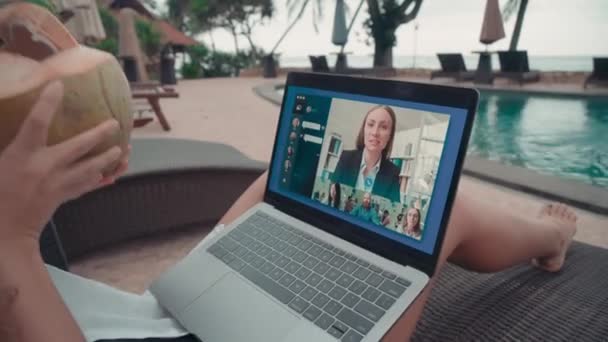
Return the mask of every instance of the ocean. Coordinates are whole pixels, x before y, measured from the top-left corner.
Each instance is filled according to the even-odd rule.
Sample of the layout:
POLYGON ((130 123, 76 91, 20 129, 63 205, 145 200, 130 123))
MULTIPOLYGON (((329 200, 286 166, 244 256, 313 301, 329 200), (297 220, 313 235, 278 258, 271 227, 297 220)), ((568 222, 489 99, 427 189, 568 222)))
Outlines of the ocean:
MULTIPOLYGON (((539 56, 529 55, 529 62, 530 68, 542 71, 569 71, 588 72, 592 71, 593 65, 593 56, 539 56)), ((393 65, 397 68, 412 68, 439 69, 439 63, 436 56, 398 56, 394 56, 393 65)), ((280 58, 280 66, 285 67, 310 67, 310 62, 307 56, 284 56, 280 58)), ((348 65, 352 67, 371 67, 373 64, 373 56, 369 55, 348 55, 348 65)), ((464 55, 465 63, 468 69, 475 70, 477 66, 478 55, 464 55)), ((329 66, 335 65, 335 54, 327 55, 329 66)), ((497 55, 493 55, 493 65, 494 69, 498 69, 499 63, 497 55)))

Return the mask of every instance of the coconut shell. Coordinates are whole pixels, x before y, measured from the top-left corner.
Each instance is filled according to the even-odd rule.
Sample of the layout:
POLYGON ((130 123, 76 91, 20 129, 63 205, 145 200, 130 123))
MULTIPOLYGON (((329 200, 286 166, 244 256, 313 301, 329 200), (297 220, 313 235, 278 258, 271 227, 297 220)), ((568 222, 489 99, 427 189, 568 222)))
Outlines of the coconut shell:
MULTIPOLYGON (((132 116, 131 94, 128 82, 118 61, 110 54, 87 47, 80 46, 61 22, 52 14, 42 7, 18 1, 0 8, 0 150, 2 150, 14 139, 26 116, 37 101, 43 88, 51 82, 57 80, 63 83, 64 89, 63 99, 56 111, 49 130, 48 145, 54 145, 94 127, 104 121, 113 118, 119 122, 120 130, 91 151, 89 156, 100 153, 114 146, 120 146, 125 154, 132 128, 132 116)), ((103 173, 110 174, 117 165, 113 165, 103 173)))
MULTIPOLYGON (((62 82, 64 87, 63 99, 56 111, 49 130, 48 145, 57 144, 112 118, 118 121, 120 130, 92 150, 89 155, 93 155, 103 152, 113 146, 120 146, 125 154, 126 153, 132 126, 132 112, 130 88, 118 61, 111 55, 101 51, 85 47, 78 47, 62 51, 41 62, 37 62, 22 56, 0 52, 0 137, 0 149, 4 149, 15 137, 23 121, 39 97, 41 91, 46 85, 55 80, 62 82)), ((103 172, 106 174, 111 173, 117 165, 114 165, 103 172)))
POLYGON ((0 8, 0 48, 4 51, 19 54, 40 61, 51 56, 59 51, 79 46, 76 40, 67 29, 54 15, 44 8, 39 6, 24 2, 17 2, 6 5, 0 8))

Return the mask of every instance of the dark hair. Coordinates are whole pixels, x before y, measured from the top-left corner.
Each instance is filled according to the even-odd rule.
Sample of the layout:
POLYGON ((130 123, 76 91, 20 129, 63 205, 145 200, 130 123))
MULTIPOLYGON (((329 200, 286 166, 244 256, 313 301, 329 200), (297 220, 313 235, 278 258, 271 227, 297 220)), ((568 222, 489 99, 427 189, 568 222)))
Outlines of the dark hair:
POLYGON ((340 208, 341 200, 341 188, 340 183, 336 182, 337 183, 330 184, 330 188, 328 194, 328 204, 332 207, 339 209, 340 208), (335 184, 335 198, 331 199, 331 186, 335 184))
POLYGON ((364 133, 365 123, 370 113, 377 109, 382 109, 386 111, 390 116, 392 121, 391 134, 386 146, 382 152, 382 157, 385 159, 389 159, 394 139, 396 127, 396 116, 394 111, 391 107, 383 105, 378 105, 371 108, 366 114, 360 128, 356 141, 356 147, 359 151, 364 149, 364 133))

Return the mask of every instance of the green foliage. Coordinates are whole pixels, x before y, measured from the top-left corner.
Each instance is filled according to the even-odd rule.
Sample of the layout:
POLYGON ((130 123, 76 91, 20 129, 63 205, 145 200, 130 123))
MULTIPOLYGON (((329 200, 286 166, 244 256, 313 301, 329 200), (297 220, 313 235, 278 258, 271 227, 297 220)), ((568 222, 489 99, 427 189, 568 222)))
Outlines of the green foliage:
MULTIPOLYGON (((315 0, 312 4, 312 23, 316 33, 318 30, 318 26, 320 22, 322 22, 324 16, 323 9, 324 0, 315 0)), ((297 13, 308 6, 311 0, 287 0, 286 4, 287 6, 288 14, 291 18, 295 13, 297 13)))
POLYGON ((109 10, 103 7, 99 7, 99 14, 107 37, 110 38, 118 39, 119 29, 119 25, 115 17, 111 14, 109 10))
POLYGON ((136 19, 135 24, 136 33, 140 42, 140 45, 142 49, 147 56, 154 56, 160 54, 161 42, 161 34, 149 22, 140 19, 136 19))
POLYGON ((226 52, 215 51, 215 52, 210 53, 206 60, 206 64, 203 69, 203 77, 219 77, 236 76, 240 68, 236 55, 226 52))
POLYGON ((143 0, 142 2, 150 8, 152 9, 156 9, 157 8, 157 4, 155 0, 143 0))
POLYGON ((57 13, 56 8, 53 3, 49 0, 26 0, 26 2, 27 2, 38 5, 45 8, 54 14, 56 14, 57 13))
POLYGON ((193 22, 193 13, 202 13, 208 11, 208 0, 166 0, 167 12, 165 15, 169 22, 181 31, 190 34, 202 32, 210 28, 207 23, 193 22))
POLYGON ((252 52, 248 51, 235 54, 227 52, 215 51, 209 50, 206 46, 201 44, 196 46, 188 47, 187 52, 190 57, 190 61, 183 64, 181 68, 182 77, 189 79, 208 77, 225 77, 236 76, 241 69, 254 65, 257 62, 252 57, 252 52))
POLYGON ((111 13, 105 8, 100 6, 99 11, 100 18, 107 38, 91 46, 103 51, 105 51, 113 55, 118 55, 118 37, 119 25, 117 21, 111 13))
POLYGON ((197 79, 202 78, 203 73, 202 69, 199 64, 192 62, 188 62, 190 63, 186 63, 182 64, 181 70, 181 74, 184 79, 197 79))
POLYGON ((235 37, 235 41, 238 36, 242 36, 246 37, 253 51, 257 50, 252 39, 254 28, 273 16, 274 12, 274 5, 272 0, 167 0, 167 5, 168 11, 166 16, 170 22, 183 32, 191 35, 195 35, 216 28, 222 28, 227 30, 235 37))
MULTIPOLYGON (((161 49, 161 34, 152 24, 145 20, 140 19, 136 19, 135 24, 135 29, 143 52, 148 56, 155 56, 159 54, 161 49)), ((107 8, 99 7, 99 13, 107 38, 93 46, 104 51, 106 51, 114 55, 118 54, 119 23, 107 8)))
POLYGON ((271 18, 274 13, 274 6, 272 0, 190 0, 191 4, 190 10, 191 16, 191 20, 201 28, 209 27, 214 28, 216 27, 232 29, 233 27, 240 31, 245 31, 241 26, 249 24, 253 20, 260 21, 264 19, 271 18))
POLYGON ((186 51, 194 63, 195 62, 201 62, 210 54, 210 50, 203 44, 199 44, 194 46, 188 47, 186 51))
POLYGON ((190 10, 195 13, 203 13, 209 11, 209 0, 189 0, 190 6, 190 10))
POLYGON ((374 66, 392 66, 392 48, 396 43, 396 30, 402 25, 414 20, 419 12, 423 0, 367 0, 368 6, 369 17, 364 23, 369 37, 373 39, 375 47, 374 66))
POLYGON ((113 38, 107 38, 103 40, 94 45, 93 47, 100 50, 105 51, 115 56, 119 55, 118 54, 118 43, 117 39, 113 38))

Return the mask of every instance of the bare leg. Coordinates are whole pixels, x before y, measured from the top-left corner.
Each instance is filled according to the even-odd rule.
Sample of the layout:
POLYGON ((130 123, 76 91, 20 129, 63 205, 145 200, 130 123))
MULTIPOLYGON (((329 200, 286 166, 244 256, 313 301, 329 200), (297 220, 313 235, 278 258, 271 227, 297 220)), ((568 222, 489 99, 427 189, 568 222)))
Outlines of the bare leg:
POLYGON ((256 204, 263 201, 265 187, 267 180, 268 173, 267 171, 252 183, 249 187, 237 200, 224 215, 219 222, 221 224, 227 224, 238 218, 243 213, 256 204))
MULTIPOLYGON (((482 272, 494 272, 524 262, 536 259, 541 267, 550 271, 557 271, 563 264, 565 253, 576 230, 576 214, 564 205, 555 204, 544 207, 537 217, 526 217, 513 211, 507 211, 467 195, 466 185, 461 183, 453 209, 440 255, 437 273, 448 259, 466 268, 482 272)), ((422 312, 434 281, 431 283, 384 337, 385 341, 401 341, 410 337, 422 312)), ((249 208, 262 200, 267 173, 265 173, 251 185, 249 189, 240 197, 219 222, 229 223, 249 208)))
MULTIPOLYGON (((466 185, 461 183, 456 198, 442 248, 436 273, 438 273, 448 260, 468 269, 480 272, 496 272, 523 262, 528 262, 535 258, 540 258, 545 262, 538 266, 551 271, 557 271, 563 264, 566 251, 576 231, 576 214, 564 205, 554 204, 544 207, 538 217, 525 217, 514 211, 505 211, 484 201, 468 196, 466 185)), ((412 335, 434 283, 434 277, 430 284, 384 337, 384 341, 403 341, 412 335)))

